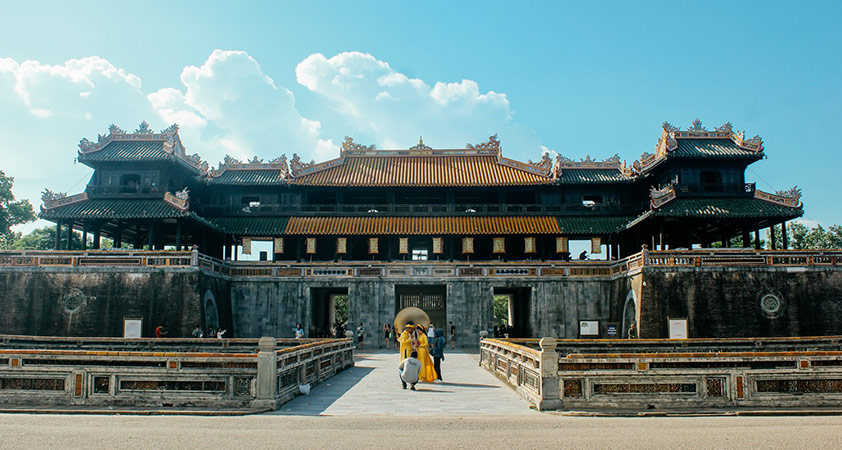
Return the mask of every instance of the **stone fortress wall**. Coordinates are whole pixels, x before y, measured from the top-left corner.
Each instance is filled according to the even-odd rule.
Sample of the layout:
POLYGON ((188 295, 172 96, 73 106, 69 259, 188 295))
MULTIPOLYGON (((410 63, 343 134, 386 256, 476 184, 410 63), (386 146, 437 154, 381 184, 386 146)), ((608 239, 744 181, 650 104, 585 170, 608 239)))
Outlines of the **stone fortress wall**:
MULTIPOLYGON (((476 346, 481 332, 493 326, 493 293, 521 291, 519 320, 530 337, 579 338, 579 320, 599 320, 601 337, 606 337, 607 324, 616 323, 623 336, 631 321, 638 321, 640 337, 667 338, 667 317, 688 319, 689 337, 800 336, 842 334, 842 255, 810 256, 811 260, 830 263, 793 265, 802 261, 796 258, 790 264, 707 266, 714 257, 694 251, 680 259, 657 257, 658 251, 625 260, 591 263, 590 273, 574 268, 543 267, 524 269, 523 275, 515 276, 496 268, 453 268, 450 276, 413 277, 407 271, 390 276, 390 269, 382 269, 379 276, 360 276, 366 268, 343 269, 342 276, 312 276, 317 270, 302 268, 300 277, 272 276, 272 269, 236 268, 186 252, 170 252, 169 264, 150 268, 151 258, 138 267, 86 266, 82 255, 69 266, 51 266, 34 263, 31 256, 18 256, 18 264, 0 265, 0 329, 2 333, 53 336, 122 336, 123 318, 143 318, 143 336, 153 336, 156 325, 166 323, 172 337, 188 337, 195 324, 227 328, 231 337, 291 337, 296 323, 312 324, 312 296, 320 290, 347 290, 349 323, 352 331, 360 321, 367 327, 369 344, 382 345, 381 325, 392 322, 396 309, 396 290, 403 286, 441 286, 446 292, 446 318, 457 325, 459 345, 476 346)), ((108 258, 97 256, 99 263, 108 258)))

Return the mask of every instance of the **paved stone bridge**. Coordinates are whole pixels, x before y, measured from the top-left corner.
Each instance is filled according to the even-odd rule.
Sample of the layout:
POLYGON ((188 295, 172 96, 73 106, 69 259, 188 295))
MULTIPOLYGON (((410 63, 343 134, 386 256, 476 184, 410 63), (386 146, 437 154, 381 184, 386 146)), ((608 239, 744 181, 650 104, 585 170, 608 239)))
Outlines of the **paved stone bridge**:
POLYGON ((309 396, 300 396, 281 406, 280 410, 267 414, 296 415, 326 415, 331 416, 354 415, 514 415, 539 414, 530 409, 530 404, 484 369, 478 365, 477 356, 456 350, 446 353, 442 366, 444 383, 429 384, 419 383, 416 391, 402 390, 398 374, 399 355, 395 350, 382 350, 373 352, 358 352, 354 367, 347 369, 314 388, 309 396))

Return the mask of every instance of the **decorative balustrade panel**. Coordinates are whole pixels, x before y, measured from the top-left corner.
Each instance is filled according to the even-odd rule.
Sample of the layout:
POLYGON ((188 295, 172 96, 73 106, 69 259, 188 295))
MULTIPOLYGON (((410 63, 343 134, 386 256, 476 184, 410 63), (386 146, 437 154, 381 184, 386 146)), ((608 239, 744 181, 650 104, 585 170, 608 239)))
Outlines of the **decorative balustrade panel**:
MULTIPOLYGON (((250 407, 258 400, 261 367, 256 339, 131 339, 109 338, 53 338, 0 335, 0 404, 148 406, 250 407)), ((281 347, 270 354, 272 365, 267 368, 279 378, 273 395, 275 407, 297 395, 299 384, 318 384, 353 364, 353 345, 350 339, 277 339, 275 345, 281 347)))
POLYGON ((545 404, 559 405, 563 408, 630 408, 767 407, 842 406, 842 353, 839 349, 840 336, 802 338, 723 339, 657 340, 557 340, 550 353, 537 348, 539 339, 484 339, 481 344, 480 364, 540 408, 545 404), (546 401, 552 398, 558 399, 554 404, 546 401), (548 393, 548 388, 559 389, 548 393))

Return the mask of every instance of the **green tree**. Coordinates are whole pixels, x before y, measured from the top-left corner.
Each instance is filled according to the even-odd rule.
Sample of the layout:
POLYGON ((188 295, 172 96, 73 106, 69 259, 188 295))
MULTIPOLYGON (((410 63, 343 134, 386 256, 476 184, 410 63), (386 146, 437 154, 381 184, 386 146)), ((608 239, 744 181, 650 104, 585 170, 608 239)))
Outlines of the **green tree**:
POLYGON ((348 295, 337 295, 334 297, 335 305, 335 317, 336 323, 341 324, 346 324, 348 320, 348 295))
MULTIPOLYGON (((809 227, 799 222, 791 222, 787 224, 788 245, 790 249, 802 250, 815 249, 842 249, 842 226, 838 225, 831 225, 826 229, 820 225, 813 227, 809 227)), ((778 248, 782 248, 783 237, 781 226, 776 226, 774 229, 776 244, 778 248)), ((767 230, 767 237, 769 233, 767 230)))
POLYGON ((7 177, 3 171, 0 171, 0 248, 8 248, 11 244, 20 234, 12 231, 10 227, 35 220, 36 218, 32 205, 26 200, 15 201, 12 191, 14 177, 7 177))
POLYGON ((508 325, 509 317, 509 301, 510 297, 507 295, 495 295, 493 299, 493 305, 494 325, 499 327, 508 325))
MULTIPOLYGON (((22 250, 55 250, 55 240, 56 226, 47 226, 49 227, 38 228, 27 234, 22 236, 18 234, 8 247, 9 249, 22 250)), ((72 237, 71 250, 82 250, 82 234, 74 230, 72 237)), ((112 239, 102 238, 100 244, 103 249, 114 247, 112 239)), ((66 230, 61 234, 61 250, 66 249, 67 241, 66 230)), ((92 250, 92 244, 93 240, 90 234, 87 240, 87 248, 92 250)))

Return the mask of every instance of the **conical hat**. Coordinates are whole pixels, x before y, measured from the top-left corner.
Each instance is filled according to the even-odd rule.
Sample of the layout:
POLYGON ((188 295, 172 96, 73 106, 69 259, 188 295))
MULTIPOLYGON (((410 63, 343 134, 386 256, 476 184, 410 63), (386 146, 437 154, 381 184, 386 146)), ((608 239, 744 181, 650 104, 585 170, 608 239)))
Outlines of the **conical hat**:
POLYGON ((396 330, 401 330, 405 328, 407 324, 422 325, 425 329, 429 327, 430 323, 430 318, 424 311, 416 307, 407 307, 398 312, 395 318, 394 325, 396 330))

